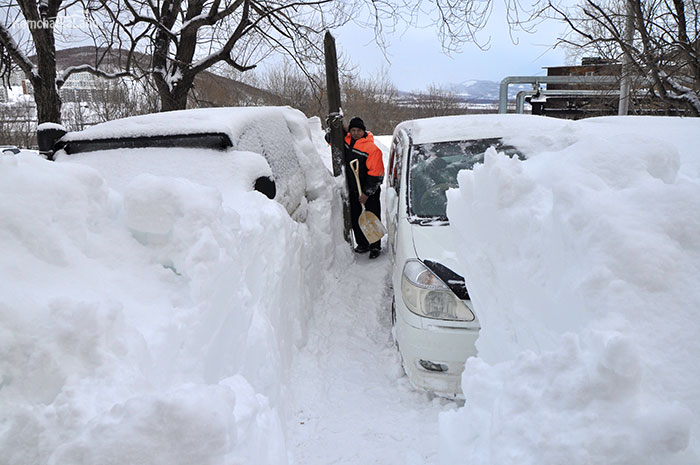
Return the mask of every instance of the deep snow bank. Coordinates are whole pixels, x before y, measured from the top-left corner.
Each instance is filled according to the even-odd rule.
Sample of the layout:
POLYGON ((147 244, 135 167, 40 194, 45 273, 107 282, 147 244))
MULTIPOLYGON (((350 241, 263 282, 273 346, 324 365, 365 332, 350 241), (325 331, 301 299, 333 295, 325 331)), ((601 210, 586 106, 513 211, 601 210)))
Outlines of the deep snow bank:
POLYGON ((697 310, 700 306, 700 170, 700 122, 696 119, 662 118, 601 118, 570 123, 556 133, 543 135, 530 160, 521 162, 490 151, 483 165, 459 174, 459 188, 448 192, 448 214, 465 247, 458 252, 468 272, 467 282, 483 327, 478 344, 481 358, 468 360, 463 379, 466 407, 441 417, 442 463, 485 464, 697 464, 700 460, 700 363, 697 310))
POLYGON ((312 128, 300 112, 288 110, 284 113, 305 167, 310 197, 305 224, 293 221, 282 206, 255 192, 233 192, 211 182, 142 173, 115 191, 95 169, 72 163, 53 163, 27 155, 0 157, 0 326, 0 446, 3 464, 180 464, 287 463, 284 398, 286 377, 294 349, 305 341, 309 312, 335 259, 347 259, 345 248, 336 254, 337 230, 331 230, 338 192, 319 158, 317 138, 310 131, 321 132, 317 119, 312 128))

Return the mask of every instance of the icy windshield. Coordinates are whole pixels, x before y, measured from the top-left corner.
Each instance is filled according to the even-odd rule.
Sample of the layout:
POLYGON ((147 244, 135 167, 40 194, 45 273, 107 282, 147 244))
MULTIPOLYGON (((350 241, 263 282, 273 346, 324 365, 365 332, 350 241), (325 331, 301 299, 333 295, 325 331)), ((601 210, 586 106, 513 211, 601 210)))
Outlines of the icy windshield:
POLYGON ((412 146, 410 158, 410 178, 409 201, 412 214, 417 217, 446 220, 446 189, 457 187, 457 173, 464 169, 471 169, 477 163, 483 162, 485 150, 493 146, 498 151, 510 156, 524 157, 514 147, 503 144, 500 138, 485 139, 418 144, 412 146))

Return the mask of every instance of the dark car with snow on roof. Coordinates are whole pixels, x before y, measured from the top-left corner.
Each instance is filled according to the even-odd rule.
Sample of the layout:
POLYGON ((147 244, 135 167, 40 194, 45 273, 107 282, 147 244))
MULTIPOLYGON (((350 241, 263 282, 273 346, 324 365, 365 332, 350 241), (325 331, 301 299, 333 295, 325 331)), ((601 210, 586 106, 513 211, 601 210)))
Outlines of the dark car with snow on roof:
POLYGON ((308 137, 309 128, 299 124, 301 112, 285 107, 244 107, 240 108, 206 108, 141 115, 102 123, 80 131, 67 133, 57 141, 55 159, 59 161, 69 160, 92 165, 109 178, 114 170, 123 173, 125 164, 131 164, 133 174, 144 172, 165 176, 186 176, 204 184, 213 182, 225 193, 231 184, 250 190, 255 189, 276 200, 297 220, 304 220, 307 200, 307 187, 304 158, 306 154, 300 152, 298 140, 308 137), (188 164, 187 169, 180 169, 182 163, 188 164), (191 166, 201 165, 198 169, 191 166))

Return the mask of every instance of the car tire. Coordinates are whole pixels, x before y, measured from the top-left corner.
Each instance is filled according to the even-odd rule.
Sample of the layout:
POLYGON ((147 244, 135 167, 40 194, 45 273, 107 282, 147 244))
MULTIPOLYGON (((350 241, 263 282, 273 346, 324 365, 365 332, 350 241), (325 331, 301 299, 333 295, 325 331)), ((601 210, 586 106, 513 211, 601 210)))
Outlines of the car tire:
POLYGON ((272 177, 264 176, 256 179, 254 186, 254 190, 261 192, 269 198, 274 199, 276 195, 276 185, 274 180, 272 177))

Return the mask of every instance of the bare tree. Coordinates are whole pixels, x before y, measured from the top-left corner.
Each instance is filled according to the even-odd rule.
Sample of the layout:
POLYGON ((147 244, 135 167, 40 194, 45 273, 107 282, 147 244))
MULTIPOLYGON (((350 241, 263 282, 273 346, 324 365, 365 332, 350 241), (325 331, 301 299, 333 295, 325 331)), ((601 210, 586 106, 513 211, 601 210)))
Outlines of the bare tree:
MULTIPOLYGON (((465 41, 477 42, 476 34, 486 25, 493 1, 409 0, 15 0, 7 0, 0 8, 0 68, 10 69, 10 60, 26 74, 34 87, 40 122, 48 121, 59 122, 61 102, 58 90, 70 74, 77 71, 87 71, 107 77, 124 76, 141 63, 159 92, 161 110, 185 109, 198 75, 214 67, 225 65, 240 71, 250 70, 273 54, 286 54, 313 83, 313 66, 322 63, 321 33, 350 21, 374 27, 378 46, 384 46, 384 32, 395 27, 432 23, 440 32, 445 50, 456 50, 465 41), (126 71, 120 73, 98 67, 105 55, 96 58, 95 62, 68 69, 57 75, 55 56, 56 44, 56 21, 62 17, 84 15, 97 22, 98 28, 87 25, 84 31, 105 54, 127 48, 126 65, 119 63, 126 71), (149 56, 148 63, 131 62, 134 50, 149 56), (36 66, 28 57, 36 53, 36 66), (20 32, 17 28, 17 21, 24 22, 20 32)), ((515 27, 533 16, 516 1, 508 2, 508 20, 515 27)))
MULTIPOLYGON (((200 73, 223 64, 241 72, 250 70, 273 54, 286 54, 313 84, 315 66, 322 63, 322 33, 350 21, 373 28, 378 46, 385 46, 385 32, 400 27, 431 24, 439 30, 445 50, 456 50, 465 42, 476 42, 481 46, 488 46, 478 41, 476 35, 486 24, 492 9, 492 0, 470 0, 462 1, 440 0, 164 0, 92 0, 94 10, 106 11, 125 30, 130 31, 131 38, 141 42, 136 48, 151 56, 149 72, 160 93, 162 111, 186 108, 188 96, 196 83, 195 78, 200 73)), ((508 2, 508 22, 527 31, 527 20, 536 21, 535 9, 527 10, 517 0, 508 2)))
MULTIPOLYGON (((250 70, 272 54, 285 53, 313 83, 312 66, 322 62, 321 33, 352 20, 374 28, 379 46, 385 45, 384 32, 402 25, 412 27, 419 22, 425 26, 425 18, 439 29, 446 50, 454 50, 467 41, 476 41, 476 35, 485 25, 491 11, 491 1, 410 0, 21 0, 6 0, 0 19, 0 68, 9 69, 10 60, 24 71, 34 86, 40 122, 60 120, 60 99, 58 90, 72 72, 87 71, 109 77, 123 75, 132 70, 132 51, 137 50, 151 58, 145 67, 159 93, 161 110, 185 109, 197 75, 214 67, 224 64, 240 71, 250 70), (98 23, 98 28, 85 27, 85 36, 100 41, 99 47, 106 53, 125 48, 129 51, 123 73, 107 72, 99 67, 100 57, 93 63, 66 70, 60 75, 56 74, 55 49, 55 25, 58 18, 84 15, 98 23), (21 32, 17 32, 17 20, 25 22, 21 32), (37 66, 28 58, 33 52, 37 57, 37 66)), ((517 0, 508 4, 508 19, 514 26, 520 24, 525 10, 517 0)))
MULTIPOLYGON (((98 67, 104 56, 96 57, 96 63, 87 63, 70 67, 58 73, 56 61, 56 44, 62 22, 72 21, 76 18, 84 18, 83 13, 86 6, 83 0, 7 0, 0 8, 0 48, 2 72, 9 73, 14 66, 22 70, 32 84, 37 110, 38 123, 48 122, 61 123, 61 102, 59 89, 72 73, 83 71, 87 71, 96 75, 113 78, 128 74, 124 72, 109 73, 98 67), (33 53, 35 60, 30 59, 33 53)), ((84 24, 69 24, 79 29, 83 27, 88 30, 88 22, 84 20, 84 24)), ((105 54, 110 47, 102 47, 105 54)))
POLYGON ((295 65, 288 60, 284 60, 281 64, 270 68, 267 73, 262 74, 259 79, 259 84, 273 95, 268 104, 277 105, 287 105, 298 109, 308 116, 323 114, 326 103, 321 100, 322 77, 318 74, 305 74, 295 65))
POLYGON ((250 70, 273 53, 285 53, 304 69, 303 63, 320 61, 319 37, 326 28, 335 27, 348 19, 343 7, 336 4, 334 9, 323 10, 323 6, 332 3, 332 0, 165 0, 155 3, 150 0, 99 0, 100 8, 106 11, 137 37, 146 53, 150 56, 150 74, 161 98, 161 110, 165 111, 185 108, 197 75, 223 63, 238 71, 250 70))
POLYGON ((56 82, 55 42, 54 31, 55 20, 62 6, 62 0, 51 0, 38 4, 36 0, 17 0, 3 8, 5 15, 5 21, 0 26, 0 42, 3 46, 3 51, 7 62, 12 61, 26 74, 33 87, 40 122, 60 122, 61 114, 61 103, 56 82), (25 23, 31 38, 26 42, 31 42, 37 55, 37 65, 31 62, 28 56, 11 34, 10 26, 15 27, 22 19, 25 23))
POLYGON ((644 86, 650 95, 674 108, 685 108, 696 116, 700 116, 700 38, 698 34, 700 27, 699 3, 695 0, 628 0, 624 2, 600 0, 587 0, 576 7, 568 10, 550 3, 550 8, 571 27, 576 36, 560 40, 569 46, 607 58, 618 60, 625 54, 632 64, 633 74, 638 78, 645 78, 644 86), (632 15, 633 34, 631 40, 625 40, 625 23, 628 15, 632 15))
POLYGON ((85 103, 91 118, 90 123, 94 124, 140 114, 151 113, 157 111, 157 93, 147 80, 138 81, 130 78, 111 80, 95 80, 90 97, 85 103))
POLYGON ((397 111, 397 103, 398 91, 390 79, 386 70, 382 70, 377 75, 367 78, 360 78, 353 74, 341 73, 341 88, 344 113, 347 121, 354 116, 360 116, 364 121, 368 129, 377 134, 391 133, 394 127, 401 119, 397 111))
MULTIPOLYGON (((354 116, 360 116, 374 134, 390 134, 398 123, 404 120, 434 116, 440 116, 463 113, 464 109, 457 94, 453 91, 434 84, 430 86, 426 92, 417 92, 401 96, 390 78, 387 71, 383 70, 373 76, 365 78, 358 76, 356 68, 344 62, 341 72, 342 107, 346 122, 354 116)), ((269 92, 270 97, 263 102, 268 105, 289 105, 301 110, 309 116, 316 115, 323 115, 328 113, 323 76, 318 76, 317 80, 310 80, 291 64, 287 63, 267 69, 267 73, 256 73, 254 81, 247 81, 260 86, 269 92)))

